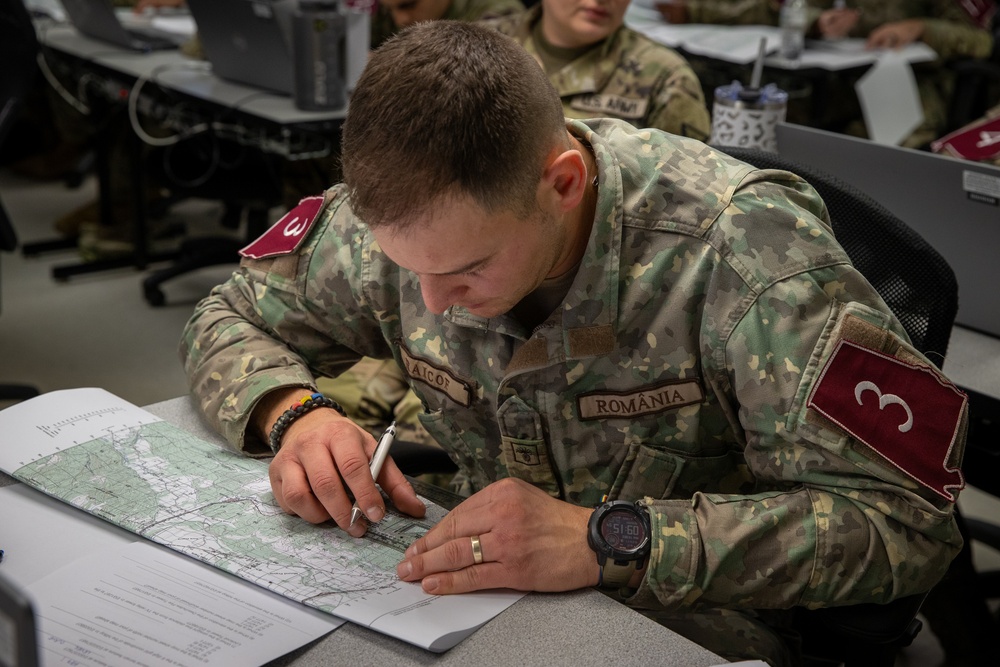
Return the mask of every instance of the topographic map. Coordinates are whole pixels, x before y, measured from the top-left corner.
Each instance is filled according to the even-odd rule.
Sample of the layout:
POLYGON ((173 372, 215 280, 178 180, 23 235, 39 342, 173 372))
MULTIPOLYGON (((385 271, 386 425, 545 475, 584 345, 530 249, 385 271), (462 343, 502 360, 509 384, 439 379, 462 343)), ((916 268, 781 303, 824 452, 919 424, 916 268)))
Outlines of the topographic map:
POLYGON ((520 596, 509 592, 488 592, 482 595, 437 597, 425 594, 418 585, 400 581, 394 572, 405 548, 446 513, 429 502, 426 518, 414 520, 392 510, 362 538, 352 538, 331 524, 317 526, 284 513, 273 498, 267 474, 268 460, 251 459, 223 449, 143 412, 144 417, 130 418, 139 409, 126 403, 119 411, 113 404, 80 406, 74 414, 59 419, 46 410, 46 421, 26 430, 42 443, 38 449, 22 453, 12 476, 33 487, 135 533, 287 597, 434 650, 448 648, 436 643, 435 633, 450 645, 507 607, 520 596), (86 436, 54 447, 49 440, 86 426, 86 436), (452 625, 455 618, 462 618, 467 630, 452 625))

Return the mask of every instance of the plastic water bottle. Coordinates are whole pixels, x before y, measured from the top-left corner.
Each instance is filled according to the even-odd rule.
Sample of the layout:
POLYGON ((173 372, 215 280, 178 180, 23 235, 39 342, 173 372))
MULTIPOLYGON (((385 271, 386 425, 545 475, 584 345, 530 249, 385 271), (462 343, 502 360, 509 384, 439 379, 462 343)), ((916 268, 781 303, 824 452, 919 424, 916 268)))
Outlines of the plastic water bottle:
POLYGON ((329 0, 300 0, 298 9, 293 16, 293 51, 295 62, 294 101, 299 109, 314 111, 333 110, 343 108, 346 102, 346 87, 344 75, 344 58, 345 20, 339 9, 338 2, 329 0))
POLYGON ((808 10, 806 0, 784 0, 780 12, 781 44, 780 54, 787 59, 794 60, 799 58, 804 47, 804 39, 807 26, 808 10))

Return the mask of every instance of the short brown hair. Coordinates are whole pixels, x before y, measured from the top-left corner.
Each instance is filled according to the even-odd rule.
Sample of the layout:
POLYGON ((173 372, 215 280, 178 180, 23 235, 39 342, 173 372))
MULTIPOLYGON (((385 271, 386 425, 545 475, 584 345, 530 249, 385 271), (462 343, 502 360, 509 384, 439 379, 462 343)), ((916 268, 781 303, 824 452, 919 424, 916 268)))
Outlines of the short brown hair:
POLYGON ((534 209, 536 192, 546 156, 566 129, 560 99, 540 67, 515 41, 490 29, 463 22, 431 21, 409 26, 373 52, 351 98, 343 132, 342 161, 343 175, 354 211, 370 225, 406 225, 443 197, 468 195, 487 212, 510 211, 525 214, 534 209))

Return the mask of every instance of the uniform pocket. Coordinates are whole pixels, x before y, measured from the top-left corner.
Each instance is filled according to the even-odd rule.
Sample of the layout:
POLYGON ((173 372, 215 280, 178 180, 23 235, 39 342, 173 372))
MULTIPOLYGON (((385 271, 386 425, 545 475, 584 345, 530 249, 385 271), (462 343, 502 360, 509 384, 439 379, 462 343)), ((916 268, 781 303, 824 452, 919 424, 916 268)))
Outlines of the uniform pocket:
POLYGON ((503 403, 498 413, 498 420, 501 430, 501 449, 500 462, 506 469, 508 476, 521 479, 544 491, 554 497, 561 497, 560 488, 550 458, 540 417, 537 412, 518 397, 512 397, 503 403))
POLYGON ((630 447, 624 463, 609 493, 611 499, 637 500, 647 496, 655 499, 688 498, 697 492, 736 493, 746 493, 753 489, 754 483, 742 452, 734 450, 716 456, 690 456, 652 447, 642 443, 636 443, 630 447))

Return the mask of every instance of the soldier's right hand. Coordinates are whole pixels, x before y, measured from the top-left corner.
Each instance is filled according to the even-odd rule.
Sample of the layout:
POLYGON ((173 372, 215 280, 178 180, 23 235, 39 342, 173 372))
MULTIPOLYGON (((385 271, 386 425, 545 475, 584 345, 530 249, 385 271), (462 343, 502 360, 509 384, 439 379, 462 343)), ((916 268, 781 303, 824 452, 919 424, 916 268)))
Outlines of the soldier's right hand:
MULTIPOLYGON (((378 521, 385 515, 384 502, 370 474, 369 463, 377 443, 371 435, 332 409, 321 408, 307 412, 289 425, 282 438, 280 449, 268 469, 273 493, 282 509, 313 523, 321 523, 331 518, 352 536, 359 537, 367 531, 367 521, 360 520, 350 527, 352 501, 349 490, 369 520, 378 521)), ((423 516, 426 509, 390 456, 383 465, 378 481, 398 509, 413 516, 423 516)))
POLYGON ((860 17, 860 12, 855 9, 831 9, 821 13, 817 20, 817 29, 824 38, 829 39, 839 39, 847 36, 850 32, 857 24, 860 17))

